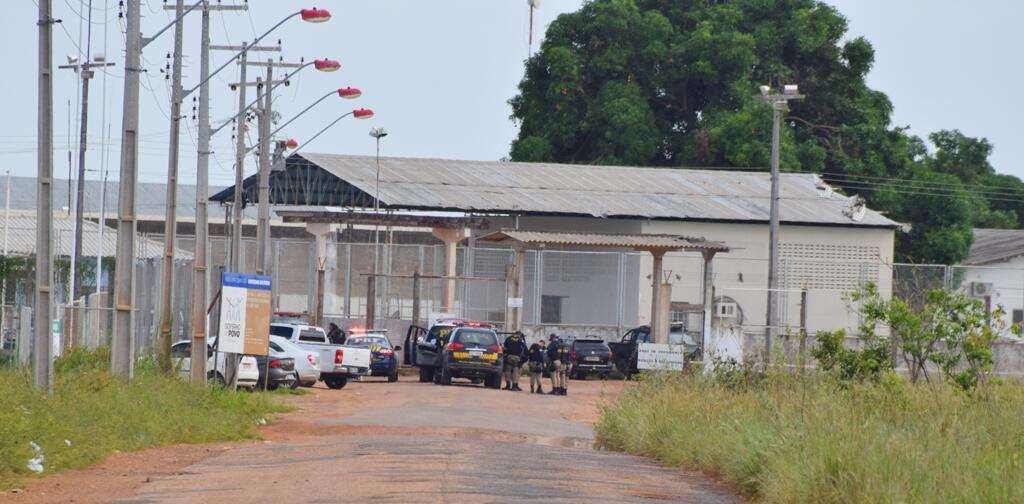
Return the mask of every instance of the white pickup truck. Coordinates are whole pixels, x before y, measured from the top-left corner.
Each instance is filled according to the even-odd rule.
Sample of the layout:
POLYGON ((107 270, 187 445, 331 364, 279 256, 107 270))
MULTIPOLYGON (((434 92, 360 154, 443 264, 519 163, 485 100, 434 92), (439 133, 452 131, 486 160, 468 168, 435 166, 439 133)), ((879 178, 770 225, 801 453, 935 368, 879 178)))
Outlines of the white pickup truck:
POLYGON ((320 378, 330 389, 342 389, 351 377, 369 376, 370 372, 371 353, 369 349, 332 344, 329 340, 325 331, 319 327, 293 323, 271 323, 269 334, 285 338, 303 348, 317 354, 319 358, 320 378))

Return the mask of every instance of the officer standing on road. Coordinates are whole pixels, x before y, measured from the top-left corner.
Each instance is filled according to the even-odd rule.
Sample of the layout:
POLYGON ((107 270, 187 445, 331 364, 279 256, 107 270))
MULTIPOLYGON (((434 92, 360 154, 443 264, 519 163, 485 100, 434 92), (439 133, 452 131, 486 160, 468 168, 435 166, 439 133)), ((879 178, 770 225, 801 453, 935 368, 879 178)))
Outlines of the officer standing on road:
POLYGON ((543 372, 545 365, 545 357, 546 349, 544 340, 541 339, 529 347, 529 365, 531 393, 543 394, 542 383, 543 372))
POLYGON ((565 385, 566 387, 566 368, 568 361, 568 351, 564 343, 555 333, 549 334, 549 343, 547 353, 551 368, 551 378, 553 390, 548 394, 555 395, 566 395, 565 385))
POLYGON ((527 355, 527 348, 524 333, 517 331, 506 338, 503 345, 503 349, 505 357, 503 373, 506 384, 505 390, 519 391, 523 390, 519 387, 520 369, 527 355))

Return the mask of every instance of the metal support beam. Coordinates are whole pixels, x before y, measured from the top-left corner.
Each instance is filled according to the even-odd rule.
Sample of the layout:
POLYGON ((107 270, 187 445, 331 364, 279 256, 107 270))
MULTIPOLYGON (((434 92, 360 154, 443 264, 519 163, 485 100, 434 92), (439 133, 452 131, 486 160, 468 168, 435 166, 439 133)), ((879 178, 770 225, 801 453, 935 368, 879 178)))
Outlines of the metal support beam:
POLYGON ((217 50, 237 52, 243 51, 254 52, 281 52, 281 46, 248 46, 242 45, 238 46, 232 45, 211 45, 209 50, 217 50))

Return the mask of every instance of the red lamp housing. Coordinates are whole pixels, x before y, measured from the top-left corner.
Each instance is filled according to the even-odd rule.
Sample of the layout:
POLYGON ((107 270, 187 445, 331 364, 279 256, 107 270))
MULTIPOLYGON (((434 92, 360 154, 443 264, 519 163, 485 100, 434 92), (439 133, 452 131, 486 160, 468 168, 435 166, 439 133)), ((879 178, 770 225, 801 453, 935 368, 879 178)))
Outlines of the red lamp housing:
POLYGON ((348 87, 346 88, 342 88, 338 90, 338 95, 342 98, 349 99, 353 99, 361 97, 361 91, 357 88, 348 87))
POLYGON ((286 147, 289 149, 294 149, 298 147, 299 143, 294 139, 289 139, 286 143, 286 147))
POLYGON ((324 58, 326 59, 316 60, 314 62, 314 68, 319 71, 328 72, 338 71, 341 67, 341 63, 336 60, 331 60, 324 58))
POLYGON ((358 109, 353 111, 353 116, 357 119, 368 119, 374 117, 374 113, 371 109, 367 109, 358 109))
POLYGON ((313 8, 311 9, 303 9, 300 11, 302 19, 307 22, 316 23, 326 22, 331 19, 331 15, 328 10, 324 9, 313 8))

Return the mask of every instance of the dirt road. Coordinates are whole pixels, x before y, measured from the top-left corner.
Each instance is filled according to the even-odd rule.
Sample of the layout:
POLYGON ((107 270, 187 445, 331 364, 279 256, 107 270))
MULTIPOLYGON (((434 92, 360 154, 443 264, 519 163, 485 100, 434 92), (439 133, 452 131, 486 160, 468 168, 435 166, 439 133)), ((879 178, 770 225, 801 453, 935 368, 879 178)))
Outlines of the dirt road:
POLYGON ((19 494, 0 496, 13 502, 109 502, 132 503, 238 502, 346 503, 357 502, 401 503, 549 502, 678 502, 731 503, 739 500, 701 475, 685 473, 640 458, 592 449, 592 423, 598 416, 597 403, 619 392, 622 382, 572 382, 569 397, 541 396, 484 389, 466 384, 447 387, 416 383, 406 376, 398 383, 371 382, 353 383, 340 392, 317 388, 312 395, 289 398, 302 411, 285 415, 261 430, 266 441, 222 445, 157 448, 143 453, 117 455, 99 467, 41 479, 19 494))

